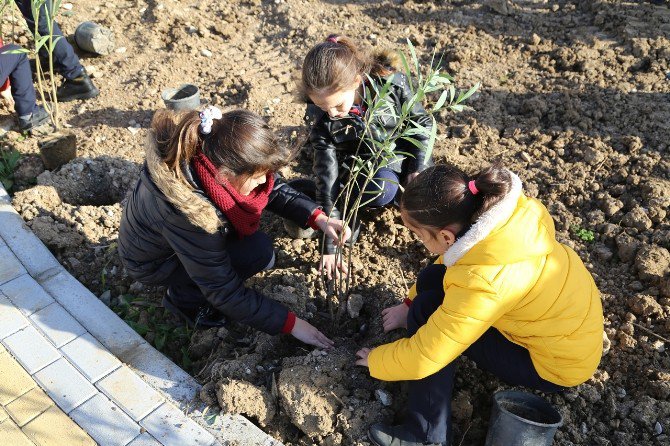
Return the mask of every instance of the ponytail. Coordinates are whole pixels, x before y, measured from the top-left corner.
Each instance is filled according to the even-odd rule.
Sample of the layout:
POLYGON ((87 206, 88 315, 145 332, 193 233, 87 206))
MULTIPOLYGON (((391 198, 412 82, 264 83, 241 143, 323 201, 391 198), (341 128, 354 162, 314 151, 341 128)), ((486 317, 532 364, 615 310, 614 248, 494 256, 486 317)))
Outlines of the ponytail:
POLYGON ((275 171, 287 164, 293 155, 285 146, 281 145, 265 120, 257 114, 244 110, 235 110, 224 113, 220 119, 214 119, 210 133, 204 135, 200 130, 201 119, 198 111, 175 112, 164 109, 156 112, 152 120, 151 129, 161 159, 178 178, 183 178, 181 167, 183 163, 189 164, 200 149, 221 173, 244 176, 266 171, 275 171))
POLYGON ((322 42, 314 46, 305 57, 302 67, 302 75, 299 85, 299 95, 306 99, 312 92, 337 91, 349 88, 355 83, 357 75, 364 79, 369 75, 380 76, 387 76, 397 69, 398 63, 397 56, 388 51, 382 51, 371 55, 359 48, 352 39, 341 35, 331 34, 322 42))
POLYGON ((454 165, 439 165, 428 168, 418 175, 406 188, 401 200, 401 209, 411 220, 419 225, 440 229, 452 225, 465 229, 475 222, 483 214, 508 194, 512 186, 512 179, 509 171, 503 168, 499 164, 495 164, 470 177, 454 165))

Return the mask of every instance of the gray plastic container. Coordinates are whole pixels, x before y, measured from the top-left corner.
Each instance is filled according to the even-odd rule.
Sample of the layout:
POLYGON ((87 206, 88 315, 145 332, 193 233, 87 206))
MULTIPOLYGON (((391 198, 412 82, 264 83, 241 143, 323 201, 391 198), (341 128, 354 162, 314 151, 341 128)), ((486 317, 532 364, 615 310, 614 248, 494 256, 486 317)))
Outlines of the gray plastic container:
POLYGON ((101 55, 109 55, 115 48, 115 38, 113 32, 109 29, 93 22, 87 21, 79 24, 74 33, 74 41, 79 48, 85 51, 101 55))
POLYGON ((163 91, 161 96, 167 108, 176 111, 197 109, 200 105, 200 93, 197 86, 190 84, 184 84, 176 88, 170 88, 163 91))
POLYGON ((555 432, 564 423, 561 415, 554 407, 541 397, 529 393, 517 391, 501 391, 493 395, 493 404, 485 446, 552 446, 555 432))

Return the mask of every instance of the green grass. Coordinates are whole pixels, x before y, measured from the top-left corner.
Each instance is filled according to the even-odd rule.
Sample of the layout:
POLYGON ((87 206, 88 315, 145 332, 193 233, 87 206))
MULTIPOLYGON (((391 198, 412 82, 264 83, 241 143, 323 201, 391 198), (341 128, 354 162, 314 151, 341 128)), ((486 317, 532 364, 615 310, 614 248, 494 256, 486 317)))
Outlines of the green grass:
POLYGON ((14 173, 21 155, 18 151, 14 150, 8 151, 0 151, 0 181, 5 189, 9 192, 12 188, 14 184, 14 173))
POLYGON ((123 319, 127 324, 148 341, 158 350, 177 361, 185 369, 189 371, 192 365, 192 361, 189 355, 188 349, 193 331, 184 325, 179 326, 166 322, 171 320, 171 315, 162 307, 156 303, 134 296, 126 294, 118 297, 119 303, 113 309, 117 315, 123 319))
POLYGON ((581 241, 589 243, 595 241, 595 235, 593 231, 583 228, 582 228, 577 225, 571 225, 571 231, 574 236, 581 241))

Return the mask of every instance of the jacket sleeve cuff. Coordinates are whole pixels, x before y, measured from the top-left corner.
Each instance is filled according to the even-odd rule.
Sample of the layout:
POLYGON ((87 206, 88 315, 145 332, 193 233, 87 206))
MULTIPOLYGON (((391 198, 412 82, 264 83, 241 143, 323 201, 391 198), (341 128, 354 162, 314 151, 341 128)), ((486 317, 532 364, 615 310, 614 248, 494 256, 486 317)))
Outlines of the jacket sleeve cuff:
POLYGON ((10 88, 10 82, 8 77, 5 82, 4 82, 0 88, 0 91, 4 91, 10 88))
POLYGON ((296 321, 296 316, 294 312, 289 311, 283 327, 281 331, 283 334, 287 334, 291 333, 295 325, 296 321))
POLYGON ((403 302, 407 307, 410 307, 412 303, 412 300, 408 298, 405 298, 403 302))
POLYGON ((315 230, 319 230, 320 229, 316 224, 316 219, 321 215, 326 213, 321 209, 317 207, 312 213, 308 220, 307 225, 313 229, 315 230))

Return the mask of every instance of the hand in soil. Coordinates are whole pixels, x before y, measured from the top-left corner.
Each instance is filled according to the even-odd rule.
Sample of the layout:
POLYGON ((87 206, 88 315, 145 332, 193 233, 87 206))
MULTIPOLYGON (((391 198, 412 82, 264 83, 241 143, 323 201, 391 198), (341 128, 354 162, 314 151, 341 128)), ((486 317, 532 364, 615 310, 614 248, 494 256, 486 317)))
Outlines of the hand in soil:
POLYGON ((368 367, 368 357, 372 349, 370 348, 363 348, 356 353, 356 354, 359 359, 358 360, 357 359, 355 364, 358 365, 368 367))
POLYGON ((332 280, 333 277, 338 278, 341 273, 345 277, 347 274, 348 266, 346 262, 340 257, 339 266, 336 261, 336 254, 328 254, 323 256, 319 271, 325 271, 326 275, 329 280, 332 280))
POLYGON ((383 324, 384 332, 388 332, 394 330, 398 328, 407 328, 407 316, 409 308, 405 303, 401 303, 401 304, 391 307, 382 310, 383 324))
POLYGON ((347 241, 351 236, 351 230, 341 219, 330 218, 325 214, 320 214, 315 221, 316 225, 325 233, 327 237, 331 239, 333 244, 337 246, 347 241), (341 239, 341 241, 339 236, 344 233, 341 239))
POLYGON ((334 346, 334 342, 321 333, 317 328, 313 326, 308 322, 300 318, 297 318, 293 329, 291 333, 295 338, 307 344, 326 349, 330 349, 334 346))
POLYGON ((13 107, 15 103, 12 95, 10 90, 5 90, 1 92, 0 91, 0 96, 5 105, 9 108, 13 107))

